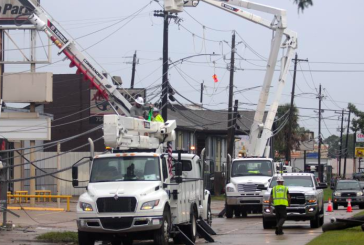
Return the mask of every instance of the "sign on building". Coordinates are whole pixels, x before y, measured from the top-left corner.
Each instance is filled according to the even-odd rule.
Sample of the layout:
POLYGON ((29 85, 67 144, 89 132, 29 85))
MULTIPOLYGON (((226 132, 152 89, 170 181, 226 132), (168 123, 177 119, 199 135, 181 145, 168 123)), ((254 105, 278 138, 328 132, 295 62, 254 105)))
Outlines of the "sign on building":
MULTIPOLYGON (((90 118, 89 122, 95 124, 99 124, 103 123, 103 116, 106 115, 110 115, 114 114, 114 111, 106 100, 100 100, 95 96, 97 91, 96 89, 91 89, 90 92, 90 118)), ((143 97, 145 100, 146 96, 146 90, 144 89, 119 89, 119 92, 128 100, 130 104, 133 104, 136 97, 139 96, 143 97)), ((120 109, 118 114, 123 115, 123 113, 120 109)))
POLYGON ((364 134, 360 133, 362 132, 357 132, 356 135, 356 142, 360 143, 358 142, 364 142, 364 134))
MULTIPOLYGON (((29 13, 29 10, 20 3, 19 0, 0 0, 0 25, 15 25, 15 19, 23 24, 30 24, 27 20, 27 16, 20 16, 20 15, 29 13)), ((34 3, 40 2, 40 0, 30 0, 34 3)))

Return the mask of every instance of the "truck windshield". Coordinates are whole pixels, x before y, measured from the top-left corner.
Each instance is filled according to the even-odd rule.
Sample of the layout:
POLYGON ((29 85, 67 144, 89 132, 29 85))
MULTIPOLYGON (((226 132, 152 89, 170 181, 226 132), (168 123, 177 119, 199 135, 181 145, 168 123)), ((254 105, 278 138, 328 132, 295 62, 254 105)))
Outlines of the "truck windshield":
POLYGON ((231 176, 233 177, 244 176, 271 176, 273 175, 272 170, 272 163, 271 161, 263 160, 254 160, 248 161, 250 160, 245 160, 243 161, 234 161, 232 168, 231 176))
MULTIPOLYGON (((284 176, 284 186, 290 187, 288 186, 303 187, 314 187, 312 180, 313 179, 309 176, 284 176)), ((274 177, 271 182, 270 187, 271 188, 272 188, 277 185, 277 177, 274 177)))
POLYGON ((161 177, 158 157, 141 157, 121 157, 99 158, 94 160, 93 163, 90 181, 91 183, 100 182, 132 181, 157 181, 161 180, 161 177))
POLYGON ((360 182, 338 182, 337 185, 336 190, 357 190, 361 189, 359 183, 360 182))

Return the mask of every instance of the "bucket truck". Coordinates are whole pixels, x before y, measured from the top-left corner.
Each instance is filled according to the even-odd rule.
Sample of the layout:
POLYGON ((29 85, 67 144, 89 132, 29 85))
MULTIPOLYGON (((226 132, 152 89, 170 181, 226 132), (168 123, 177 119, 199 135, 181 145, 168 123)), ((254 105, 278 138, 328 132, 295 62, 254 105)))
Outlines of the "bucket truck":
POLYGON ((272 159, 268 158, 270 148, 267 141, 273 136, 272 127, 279 103, 286 81, 294 51, 297 47, 297 33, 287 29, 287 19, 285 10, 244 0, 165 0, 165 10, 172 12, 183 12, 183 7, 198 7, 200 2, 203 2, 273 31, 273 37, 271 41, 271 47, 262 89, 260 95, 253 123, 251 127, 249 137, 250 143, 248 149, 248 158, 244 158, 234 159, 227 167, 226 203, 225 209, 227 218, 232 218, 234 213, 238 216, 242 215, 243 217, 252 212, 262 213, 263 196, 262 191, 258 189, 258 185, 268 185, 268 181, 272 178, 276 170, 272 159), (269 95, 271 85, 276 66, 279 53, 281 48, 286 50, 281 60, 281 70, 276 92, 264 123, 263 118, 269 95), (248 11, 246 9, 273 15, 272 22, 248 11))
MULTIPOLYGON (((93 244, 97 241, 108 241, 114 244, 132 244, 134 240, 154 239, 155 244, 162 245, 167 245, 171 237, 176 243, 193 244, 198 234, 211 242, 215 241, 210 235, 215 234, 211 227, 211 201, 210 194, 205 188, 203 177, 205 163, 203 150, 200 158, 194 154, 178 153, 172 153, 172 143, 175 139, 176 121, 170 120, 165 123, 151 122, 140 119, 129 117, 131 105, 117 89, 116 85, 107 79, 94 64, 79 51, 74 41, 65 35, 56 23, 41 6, 37 6, 28 0, 18 0, 29 10, 29 21, 35 26, 37 30, 46 34, 59 49, 59 55, 64 54, 71 62, 70 67, 77 67, 77 73, 82 74, 91 85, 98 90, 97 95, 107 100, 114 109, 116 115, 105 115, 103 127, 105 145, 109 149, 110 153, 90 157, 90 178, 85 193, 80 196, 77 206, 77 213, 78 237, 80 245, 88 245, 93 244), (123 116, 118 114, 119 109, 123 112, 123 116), (163 152, 167 146, 168 153, 163 152)), ((76 164, 72 170, 73 186, 79 189, 78 168, 76 164)))

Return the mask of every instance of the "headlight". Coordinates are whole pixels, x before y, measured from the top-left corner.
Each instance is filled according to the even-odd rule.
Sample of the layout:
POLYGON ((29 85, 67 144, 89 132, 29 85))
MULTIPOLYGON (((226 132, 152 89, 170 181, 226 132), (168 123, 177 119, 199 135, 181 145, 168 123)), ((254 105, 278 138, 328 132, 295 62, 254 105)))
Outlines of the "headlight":
POLYGON ((227 187, 226 191, 229 192, 234 192, 235 191, 233 187, 227 187))
POLYGON ((317 197, 313 195, 306 195, 306 201, 309 203, 316 203, 317 201, 317 197))
POLYGON ((146 202, 142 205, 141 210, 148 210, 152 209, 157 206, 158 206, 160 200, 153 200, 155 201, 150 201, 146 202))
POLYGON ((363 194, 363 192, 359 191, 361 192, 357 192, 357 196, 362 196, 363 194))
POLYGON ((88 212, 93 211, 92 205, 87 203, 81 202, 80 203, 80 208, 84 211, 88 212))
POLYGON ((334 196, 341 196, 341 193, 340 192, 336 192, 335 191, 334 196))

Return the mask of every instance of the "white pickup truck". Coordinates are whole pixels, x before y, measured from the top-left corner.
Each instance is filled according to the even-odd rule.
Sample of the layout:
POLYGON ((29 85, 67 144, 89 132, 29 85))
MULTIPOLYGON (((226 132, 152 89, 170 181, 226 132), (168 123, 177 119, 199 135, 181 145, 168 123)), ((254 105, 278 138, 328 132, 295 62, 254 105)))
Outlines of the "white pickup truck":
MULTIPOLYGON (((288 188, 291 199, 291 203, 290 207, 287 207, 287 220, 302 221, 309 220, 311 228, 317 228, 323 225, 324 221, 324 214, 323 189, 327 188, 327 184, 318 184, 314 175, 310 173, 287 173, 283 174, 284 184, 288 188)), ((263 200, 264 204, 263 209, 263 225, 264 229, 269 229, 276 225, 275 211, 273 206, 269 209, 268 205, 270 196, 272 189, 277 183, 276 179, 278 175, 275 175, 271 180, 266 188, 263 200)))
MULTIPOLYGON (((173 238, 176 243, 181 243, 181 237, 177 235, 182 231, 193 243, 196 238, 199 226, 199 221, 204 220, 211 224, 210 193, 204 189, 202 176, 203 168, 202 162, 198 156, 193 154, 181 154, 181 159, 173 163, 174 168, 170 171, 167 161, 168 154, 129 152, 131 153, 115 153, 96 156, 93 160, 90 174, 90 180, 85 193, 81 195, 77 206, 79 243, 81 245, 93 244, 97 241, 108 241, 115 245, 130 245, 135 240, 145 240, 154 239, 155 244, 162 245, 168 244, 169 238, 173 238), (178 171, 174 169, 179 167, 180 177, 171 177, 171 172, 176 176, 178 171)), ((77 179, 77 167, 73 168, 73 179, 77 179)), ((173 154, 173 159, 178 159, 178 154, 173 154)))
POLYGON ((232 218, 234 213, 236 217, 242 216, 246 217, 248 213, 262 213, 263 195, 261 190, 257 189, 258 186, 262 185, 266 186, 273 175, 275 170, 274 167, 273 160, 269 158, 241 158, 233 160, 231 167, 230 178, 230 183, 227 184, 226 189, 226 218, 232 218))

